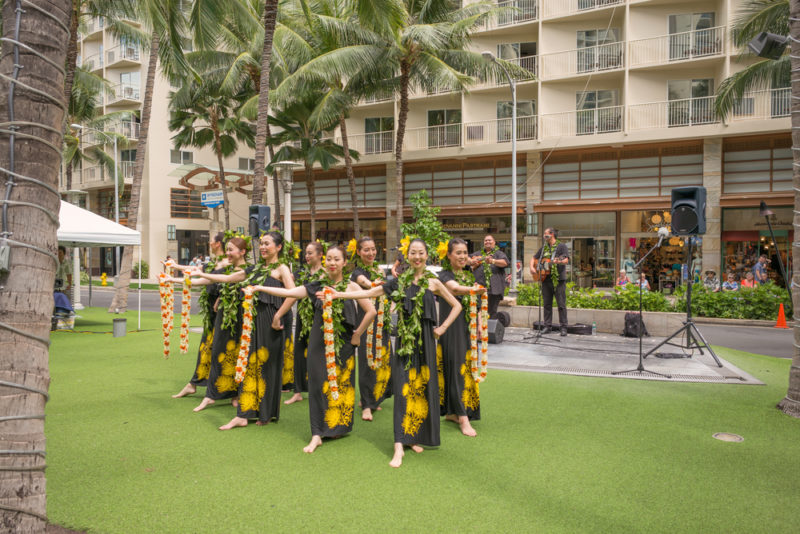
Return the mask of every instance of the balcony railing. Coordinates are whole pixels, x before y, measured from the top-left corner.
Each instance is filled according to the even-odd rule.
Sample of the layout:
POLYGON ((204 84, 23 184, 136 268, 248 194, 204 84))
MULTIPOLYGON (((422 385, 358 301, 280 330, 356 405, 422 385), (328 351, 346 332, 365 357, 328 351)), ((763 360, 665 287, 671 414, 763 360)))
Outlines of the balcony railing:
MULTIPOLYGON (((499 119, 465 123, 463 126, 464 134, 464 146, 511 142, 512 137, 512 118, 505 118, 499 119)), ((537 138, 537 116, 525 116, 523 117, 517 117, 517 141, 534 140, 537 138)))
POLYGON ((93 19, 86 23, 86 31, 85 35, 88 36, 94 33, 102 30, 104 26, 104 18, 96 18, 98 19, 93 19))
POLYGON ((83 68, 89 71, 92 71, 103 68, 103 55, 98 53, 87 57, 82 63, 83 68))
POLYGON ((719 119, 714 109, 715 96, 675 100, 633 105, 629 106, 629 128, 632 130, 706 125, 718 123, 719 119))
POLYGON ((616 5, 624 4, 626 0, 542 0, 542 14, 543 18, 554 17, 569 15, 616 5))
POLYGON ((132 179, 134 174, 135 161, 123 161, 119 163, 120 169, 121 174, 124 179, 132 179))
POLYGON ((549 137, 590 135, 619 132, 623 129, 623 106, 612 106, 600 108, 541 115, 541 138, 549 137))
POLYGON ((779 88, 777 89, 746 93, 739 102, 735 105, 731 119, 734 121, 778 118, 789 117, 791 112, 791 88, 779 88))
POLYGON ((134 46, 117 46, 107 51, 106 55, 107 59, 107 64, 111 65, 117 62, 122 61, 140 62, 140 53, 138 48, 134 46))
POLYGON ((112 87, 113 94, 110 100, 109 104, 125 100, 132 101, 141 101, 140 92, 140 88, 138 85, 124 84, 118 84, 112 87))
POLYGON ((384 102, 392 100, 394 96, 392 92, 388 91, 380 91, 376 94, 368 97, 364 99, 364 103, 373 103, 384 102))
POLYGON ((724 51, 725 35, 725 28, 720 26, 706 29, 672 34, 651 38, 635 40, 630 42, 630 67, 664 64, 670 62, 690 60, 722 55, 724 51))
POLYGON ((504 0, 496 2, 498 7, 505 8, 509 8, 507 12, 501 14, 495 19, 490 21, 485 25, 484 29, 490 29, 517 24, 532 22, 537 20, 538 12, 538 0, 504 0))
POLYGON ((104 166, 97 165, 95 166, 87 167, 82 170, 81 185, 87 186, 98 185, 102 184, 107 179, 104 166))
MULTIPOLYGON (((518 58, 510 59, 506 59, 509 63, 513 63, 521 67, 529 72, 531 76, 524 78, 518 78, 517 83, 534 79, 534 77, 538 75, 539 56, 525 56, 518 58)), ((479 87, 497 87, 509 84, 508 83, 504 75, 495 80, 480 82, 476 85, 479 87)))
POLYGON ((119 121, 108 125, 105 130, 109 132, 121 134, 130 140, 135 140, 139 138, 140 123, 133 121, 119 121))
POLYGON ((542 55, 541 57, 542 77, 546 79, 560 78, 594 72, 620 69, 624 68, 624 42, 616 42, 607 44, 542 55))

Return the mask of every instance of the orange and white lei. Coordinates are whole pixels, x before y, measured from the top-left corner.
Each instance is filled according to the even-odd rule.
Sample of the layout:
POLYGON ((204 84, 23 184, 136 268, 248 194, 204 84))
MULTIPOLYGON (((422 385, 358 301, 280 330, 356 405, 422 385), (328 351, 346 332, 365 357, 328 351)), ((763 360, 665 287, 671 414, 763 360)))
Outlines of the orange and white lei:
POLYGON ((184 271, 182 295, 181 321, 180 342, 180 351, 182 355, 188 352, 189 338, 189 325, 191 305, 191 277, 188 271, 184 271))
MULTIPOLYGON (((383 344, 383 333, 385 310, 385 306, 388 300, 384 295, 378 298, 378 305, 376 321, 370 323, 367 330, 366 349, 367 362, 370 369, 375 370, 381 367, 382 363, 381 357, 375 358, 375 355, 381 355, 383 344), (375 335, 375 346, 373 347, 372 339, 376 324, 377 322, 377 332, 375 335)), ((372 288, 382 285, 382 282, 372 282, 372 288)))
POLYGON ((486 379, 488 362, 488 297, 486 293, 481 294, 480 326, 481 354, 479 368, 479 362, 477 344, 478 333, 477 322, 477 295, 475 289, 470 289, 470 307, 469 314, 470 320, 469 324, 470 340, 471 373, 476 383, 480 383, 486 379))
POLYGON ((325 351, 325 356, 328 382, 333 400, 338 400, 339 392, 337 377, 335 343, 332 310, 332 297, 333 293, 331 289, 326 287, 323 291, 324 296, 323 301, 323 336, 325 351))
POLYGON ((161 312, 162 324, 162 333, 163 353, 165 358, 168 358, 170 353, 170 341, 169 337, 172 330, 172 321, 173 317, 172 310, 172 295, 173 287, 172 283, 169 279, 171 275, 172 267, 172 263, 168 262, 166 265, 166 272, 159 273, 159 291, 161 312))
POLYGON ((251 337, 253 318, 252 312, 254 288, 252 286, 248 286, 243 289, 244 295, 242 305, 243 314, 242 327, 234 379, 236 384, 240 384, 243 380, 247 369, 251 343, 251 337))

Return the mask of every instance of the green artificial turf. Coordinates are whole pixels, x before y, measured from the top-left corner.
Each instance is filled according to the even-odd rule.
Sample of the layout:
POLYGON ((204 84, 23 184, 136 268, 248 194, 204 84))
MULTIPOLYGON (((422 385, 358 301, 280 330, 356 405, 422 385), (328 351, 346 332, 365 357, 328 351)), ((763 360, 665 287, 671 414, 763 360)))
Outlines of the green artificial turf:
MULTIPOLYGON (((352 434, 326 443, 310 456, 301 451, 310 438, 307 401, 282 407, 280 422, 224 432, 216 430, 236 413, 225 401, 196 414, 191 411, 202 396, 172 399, 192 374, 200 334, 192 334, 191 353, 162 358, 158 314, 143 312, 143 332, 134 332, 135 313, 128 313, 128 336, 114 339, 110 334, 55 332, 50 353, 51 393, 46 419, 48 513, 51 523, 94 532, 497 532, 796 532, 800 473, 800 421, 781 414, 774 406, 787 393, 789 361, 715 347, 719 355, 765 382, 766 386, 674 383, 491 370, 481 392, 482 420, 475 423, 478 438, 463 437, 453 423, 442 422, 442 447, 418 455, 409 451, 400 470, 388 467, 392 449, 391 399, 369 424, 357 419, 352 434), (733 432, 745 437, 742 443, 719 442, 711 437, 714 432, 733 432)), ((111 316, 99 309, 85 309, 75 329, 111 332, 111 316)), ((178 347, 176 326, 172 346, 178 347)))

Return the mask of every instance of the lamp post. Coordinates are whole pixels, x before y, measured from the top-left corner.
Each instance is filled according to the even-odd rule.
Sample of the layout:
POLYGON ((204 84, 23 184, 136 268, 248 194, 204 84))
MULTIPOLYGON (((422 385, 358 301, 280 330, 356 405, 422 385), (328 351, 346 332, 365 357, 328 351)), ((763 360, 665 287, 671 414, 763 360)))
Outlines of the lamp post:
POLYGON ((511 76, 506 68, 502 63, 498 62, 494 54, 490 51, 485 51, 481 53, 485 59, 500 66, 509 83, 511 92, 512 102, 512 114, 511 135, 512 151, 511 156, 512 160, 511 209, 511 285, 509 289, 509 296, 515 297, 517 292, 517 182, 517 108, 516 85, 515 81, 511 76))
POLYGON ((289 161, 281 161, 271 165, 278 170, 279 179, 284 191, 285 196, 284 203, 284 240, 289 243, 292 239, 291 216, 291 195, 293 187, 293 169, 302 165, 295 162, 289 161))
POLYGON ((780 253, 780 250, 777 246, 777 242, 775 239, 773 231, 769 217, 775 213, 767 207, 765 201, 761 200, 759 210, 759 215, 765 217, 768 227, 770 233, 771 241, 776 250, 781 275, 784 281, 785 286, 791 297, 791 288, 789 283, 787 277, 780 253))

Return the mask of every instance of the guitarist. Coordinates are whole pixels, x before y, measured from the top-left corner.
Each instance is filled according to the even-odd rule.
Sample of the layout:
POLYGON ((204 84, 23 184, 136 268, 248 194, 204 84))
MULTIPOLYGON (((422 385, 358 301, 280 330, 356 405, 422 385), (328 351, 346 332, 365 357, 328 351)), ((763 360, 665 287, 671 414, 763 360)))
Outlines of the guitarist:
POLYGON ((496 318, 499 302, 503 300, 506 285, 505 274, 505 269, 510 263, 508 257, 498 249, 496 242, 492 235, 485 235, 482 250, 471 254, 468 260, 468 264, 472 270, 477 283, 487 288, 489 318, 496 318))
POLYGON ((544 310, 544 322, 542 333, 546 334, 552 332, 552 311, 554 294, 557 303, 561 336, 567 336, 566 281, 566 265, 569 261, 569 252, 566 245, 557 240, 557 231, 551 227, 545 229, 543 236, 545 243, 533 257, 530 264, 530 271, 533 277, 541 279, 541 288, 544 310))

